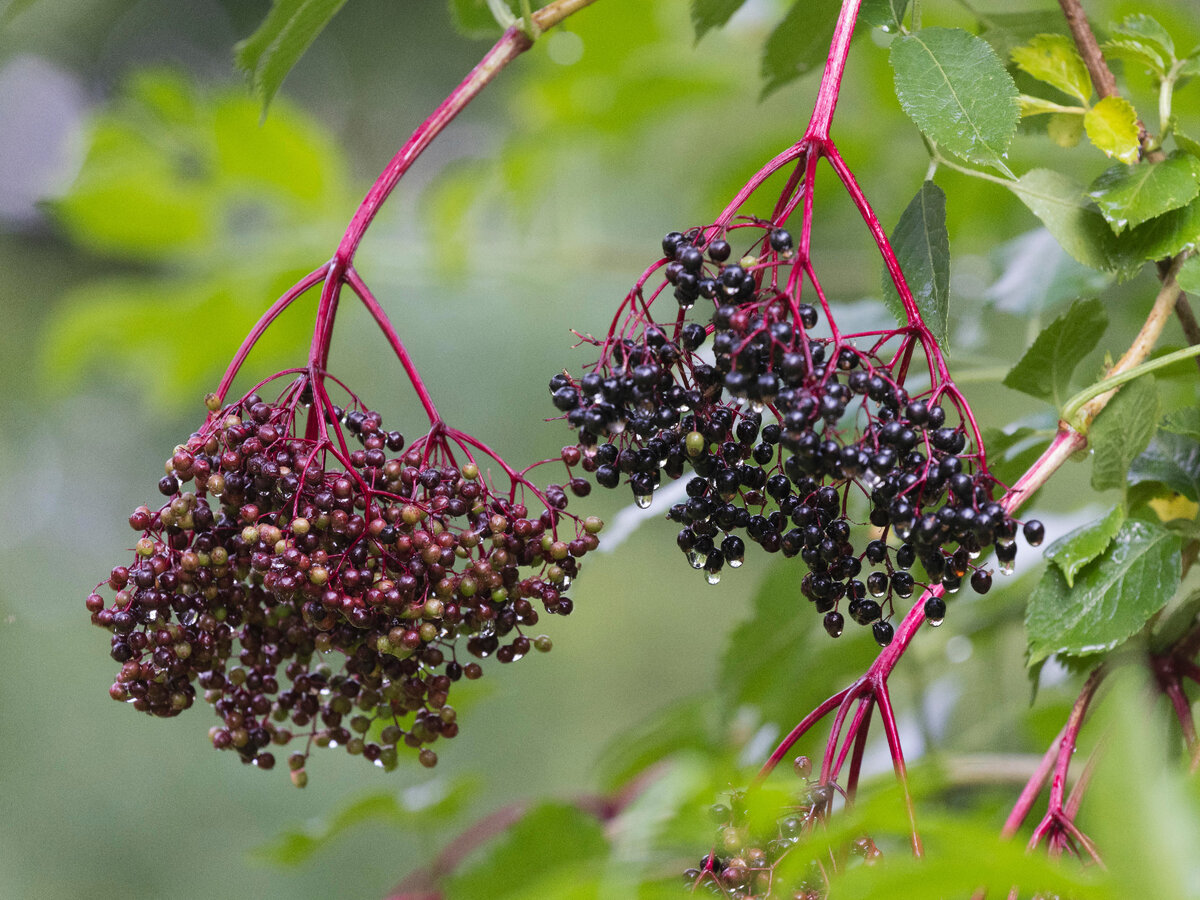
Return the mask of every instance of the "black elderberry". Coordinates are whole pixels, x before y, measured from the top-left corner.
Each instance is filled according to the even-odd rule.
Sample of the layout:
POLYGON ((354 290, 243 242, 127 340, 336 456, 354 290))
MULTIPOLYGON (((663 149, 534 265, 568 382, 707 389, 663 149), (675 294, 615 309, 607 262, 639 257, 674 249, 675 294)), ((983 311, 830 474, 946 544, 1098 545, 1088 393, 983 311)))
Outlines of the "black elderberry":
POLYGON ((883 620, 878 620, 872 626, 873 636, 877 644, 882 647, 886 647, 891 644, 894 637, 894 627, 889 621, 883 620))
POLYGON ((985 594, 990 590, 992 583, 992 578, 991 573, 983 569, 976 569, 972 575, 970 581, 972 589, 979 594, 985 594))
POLYGON ((721 263, 729 259, 732 249, 728 241, 718 238, 710 242, 707 249, 709 257, 715 262, 721 263))
POLYGON ((1028 520, 1022 527, 1023 536, 1028 544, 1035 547, 1040 545, 1044 541, 1045 532, 1044 525, 1038 520, 1028 520))
POLYGON ((776 228, 770 232, 769 241, 771 248, 778 253, 785 253, 791 251, 793 247, 793 240, 791 234, 787 231, 781 228, 776 228))

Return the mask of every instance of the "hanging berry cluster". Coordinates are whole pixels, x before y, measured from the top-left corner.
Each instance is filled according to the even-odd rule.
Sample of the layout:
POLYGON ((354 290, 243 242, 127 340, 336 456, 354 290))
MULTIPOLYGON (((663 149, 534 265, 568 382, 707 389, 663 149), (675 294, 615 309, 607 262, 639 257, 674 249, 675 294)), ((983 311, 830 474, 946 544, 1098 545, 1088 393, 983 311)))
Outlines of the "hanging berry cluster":
POLYGON ((170 458, 159 486, 165 505, 135 509, 129 524, 141 533, 131 565, 114 567, 106 585, 116 592, 110 605, 96 592, 87 599, 95 623, 112 631, 111 655, 122 666, 110 694, 154 716, 174 716, 193 704, 198 686, 222 722, 211 731, 213 744, 267 769, 276 762, 270 748, 302 744, 288 759, 294 778, 303 782, 306 757, 313 746, 338 746, 390 769, 401 745, 417 749, 423 765, 437 762, 430 743, 457 735, 458 723, 448 698, 453 682, 482 675, 478 659, 494 655, 504 664, 551 646, 548 637, 527 635, 542 611, 566 616, 573 608, 566 591, 583 555, 596 547, 600 521, 570 517, 563 486, 537 491, 515 472, 499 491, 475 462, 470 438, 438 425, 406 450, 402 434, 385 430, 380 417, 353 398, 346 408, 314 401, 309 378, 303 374, 273 403, 252 394, 224 408, 211 396, 208 420, 170 458), (304 433, 303 412, 324 414, 315 438, 304 433), (534 495, 542 510, 531 515, 521 495, 534 495), (360 447, 343 454, 348 434, 360 447))
MULTIPOLYGON (((987 470, 973 421, 957 392, 936 386, 911 397, 903 385, 915 344, 908 330, 841 335, 821 294, 826 329, 817 308, 798 300, 799 272, 792 234, 768 220, 741 219, 665 236, 662 258, 651 267, 626 299, 605 341, 593 340, 600 357, 581 378, 560 374, 551 379, 552 401, 578 433, 583 466, 603 488, 627 483, 638 505, 646 506, 662 482, 687 477, 687 500, 671 507, 667 517, 683 526, 676 541, 691 563, 715 584, 725 566, 741 566, 749 540, 768 552, 801 558, 808 568, 799 587, 835 638, 842 633, 846 617, 871 628, 880 646, 891 643, 893 600, 910 598, 918 586, 937 585, 954 594, 966 579, 981 594, 991 587, 991 573, 973 562, 993 544, 1002 567, 1012 566, 1018 525, 994 498, 997 483, 987 470), (860 546, 851 538, 855 509, 877 530, 877 537, 860 546)), ((947 610, 941 595, 926 600, 926 616, 935 625, 947 610)), ((1040 540, 1040 524, 1025 527, 1031 544, 1040 540)))

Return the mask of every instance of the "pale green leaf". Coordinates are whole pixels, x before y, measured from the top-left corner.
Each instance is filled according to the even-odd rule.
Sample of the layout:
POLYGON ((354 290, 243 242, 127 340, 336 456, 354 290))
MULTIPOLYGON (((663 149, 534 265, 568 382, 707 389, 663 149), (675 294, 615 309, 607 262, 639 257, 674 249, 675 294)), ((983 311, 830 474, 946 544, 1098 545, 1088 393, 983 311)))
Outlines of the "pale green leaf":
POLYGON ((1146 14, 1134 14, 1126 17, 1119 23, 1112 26, 1112 33, 1118 37, 1135 41, 1152 48, 1168 66, 1175 59, 1175 47, 1171 35, 1156 19, 1146 14))
POLYGON ((724 26, 735 13, 745 4, 746 0, 691 0, 691 17, 697 40, 701 38, 710 30, 724 26))
POLYGON ((1090 141, 1105 154, 1131 165, 1137 162, 1139 151, 1139 133, 1136 110, 1124 99, 1115 95, 1102 99, 1084 115, 1084 126, 1090 141))
POLYGON ((1132 38, 1118 38, 1105 42, 1101 48, 1106 57, 1120 59, 1154 73, 1160 78, 1164 76, 1169 65, 1169 60, 1165 60, 1160 53, 1154 46, 1144 41, 1132 38))
POLYGON ((1075 576, 1080 569, 1100 556, 1107 548, 1118 532, 1125 520, 1125 508, 1118 504, 1103 517, 1080 527, 1054 541, 1044 552, 1044 556, 1055 564, 1062 572, 1069 587, 1073 587, 1075 576))
POLYGON ((1052 114, 1047 124, 1047 135, 1058 146, 1069 149, 1078 145, 1084 133, 1083 114, 1061 113, 1052 114))
POLYGON ((897 38, 892 45, 890 57, 895 74, 896 92, 902 107, 924 134, 941 147, 969 161, 993 166, 1007 173, 1003 158, 1014 135, 1019 117, 1018 90, 995 52, 984 40, 959 29, 931 28, 897 38))
MULTIPOLYGON (((945 349, 948 342, 948 322, 950 267, 949 244, 946 222, 946 196, 933 181, 926 181, 903 213, 891 237, 892 246, 919 312, 941 347, 945 349)), ((908 322, 899 293, 885 267, 882 278, 884 302, 902 325, 908 322)))
POLYGON ((1200 293, 1200 256, 1193 255, 1184 261, 1176 275, 1176 281, 1182 290, 1188 293, 1195 294, 1200 293))
POLYGON ((1085 64, 1070 38, 1059 34, 1039 34, 1025 45, 1012 49, 1010 57, 1017 66, 1030 75, 1075 98, 1086 105, 1092 93, 1091 81, 1085 64))
POLYGON ((1161 162, 1148 162, 1135 166, 1116 165, 1103 172, 1092 184, 1088 194, 1097 204, 1102 213, 1116 233, 1183 206, 1195 198, 1200 191, 1200 161, 1188 155, 1177 154, 1161 162))
POLYGON ((839 0, 796 0, 782 22, 772 31, 765 45, 761 68, 764 84, 761 95, 767 96, 785 84, 821 65, 826 58, 835 23, 841 6, 839 0))
POLYGON ((1066 33, 1067 29, 1065 20, 1059 8, 1007 12, 988 10, 978 16, 981 28, 980 36, 990 44, 1002 60, 1009 60, 1009 55, 1014 48, 1024 44, 1039 34, 1066 33))
POLYGON ((347 0, 273 0, 272 8, 258 29, 235 47, 235 60, 238 67, 248 74, 254 94, 259 98, 265 111, 290 71, 328 23, 343 6, 347 0))
POLYGON ((860 12, 859 22, 874 27, 878 27, 887 32, 895 32, 900 30, 909 4, 909 0, 863 0, 860 12))
POLYGON ((1055 654, 1077 656, 1110 650, 1141 630, 1148 620, 1168 603, 1180 583, 1180 536, 1152 522, 1134 519, 1125 522, 1103 555, 1078 571, 1072 588, 1058 567, 1049 565, 1029 601, 1025 617, 1030 665, 1055 654))
POLYGON ((1193 501, 1200 501, 1200 443, 1195 438, 1182 434, 1166 432, 1157 434, 1143 453, 1133 460, 1128 475, 1130 483, 1157 482, 1193 501))
MULTIPOLYGON (((1057 102, 1026 94, 1020 94, 1018 100, 1021 118, 1037 115, 1060 113, 1064 106, 1057 102)), ((1083 111, 1081 107, 1078 116, 1082 117, 1083 111)))
POLYGON ((1096 298, 1077 301, 1038 335, 1034 342, 1002 382, 1008 387, 1051 402, 1057 407, 1061 407, 1070 384, 1071 376, 1079 362, 1097 345, 1107 325, 1108 320, 1102 302, 1096 298))
POLYGON ((1097 490, 1125 487, 1130 463, 1146 448, 1158 425, 1160 409, 1157 387, 1153 375, 1146 375, 1123 386, 1099 414, 1088 433, 1089 445, 1093 451, 1092 487, 1097 490))
POLYGON ((1042 222, 1063 248, 1076 260, 1095 269, 1108 270, 1111 266, 1113 235, 1108 225, 1094 204, 1085 196, 1083 187, 1064 174, 1050 169, 1033 169, 1008 186, 1042 222))

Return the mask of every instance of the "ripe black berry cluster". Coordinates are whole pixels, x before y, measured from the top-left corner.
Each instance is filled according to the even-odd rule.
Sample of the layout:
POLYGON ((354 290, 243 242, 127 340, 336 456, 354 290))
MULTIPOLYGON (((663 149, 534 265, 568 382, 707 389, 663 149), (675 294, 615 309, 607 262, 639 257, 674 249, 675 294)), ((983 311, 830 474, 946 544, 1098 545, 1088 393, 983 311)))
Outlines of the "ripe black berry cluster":
MULTIPOLYGON (((807 871, 788 871, 786 878, 778 869, 793 849, 831 810, 837 787, 810 780, 812 766, 808 758, 802 756, 795 759, 794 768, 804 785, 794 796, 792 804, 777 815, 767 830, 762 829, 762 813, 751 813, 751 800, 745 791, 731 791, 726 802, 711 806, 710 814, 717 827, 715 848, 684 874, 685 883, 694 891, 741 900, 768 900, 772 898, 802 898, 806 900, 820 900, 826 896, 830 873, 814 862, 807 871)), ((862 836, 850 844, 846 856, 868 865, 877 863, 883 855, 869 836, 862 836)))
POLYGON ((566 512, 567 490, 555 484, 540 492, 506 469, 513 483, 498 491, 469 455, 469 448, 441 425, 407 449, 401 433, 385 430, 379 415, 356 404, 310 407, 326 414, 319 428, 303 420, 313 396, 303 377, 274 403, 253 394, 223 409, 212 397, 205 425, 174 451, 159 486, 165 505, 138 507, 128 521, 139 534, 132 563, 114 567, 106 584, 116 593, 110 604, 96 591, 86 599, 94 623, 112 632, 111 655, 121 666, 110 696, 155 716, 174 716, 193 704, 198 688, 222 721, 210 731, 213 744, 267 770, 276 764, 271 748, 299 744, 287 760, 294 782, 304 785, 306 757, 314 746, 339 746, 387 769, 395 767, 400 746, 412 747, 426 767, 437 763, 432 743, 458 734, 457 713, 447 702, 453 682, 481 677, 480 659, 494 655, 503 664, 551 647, 549 637, 527 635, 542 611, 567 616, 574 606, 566 591, 583 555, 597 546, 598 518, 579 519, 566 512), (532 489, 544 508, 534 516, 521 499, 532 489))
MULTIPOLYGON (((557 375, 550 382, 553 403, 578 432, 582 466, 604 488, 626 484, 643 508, 663 481, 687 477, 687 500, 673 506, 667 516, 681 525, 677 545, 713 584, 726 566, 740 567, 750 541, 769 553, 800 557, 809 569, 800 586, 834 638, 843 632, 846 616, 871 629, 882 647, 893 639, 893 603, 929 585, 954 594, 966 579, 981 594, 991 587, 991 573, 973 562, 992 544, 1003 569, 1013 565, 1017 524, 994 498, 997 482, 987 471, 966 406, 950 384, 911 397, 903 385, 915 343, 908 329, 854 336, 840 334, 822 298, 825 316, 796 298, 792 236, 769 222, 751 221, 730 230, 753 241, 747 254, 733 263, 731 244, 711 228, 666 235, 663 256, 631 293, 606 341, 594 341, 600 357, 583 376, 557 375), (676 301, 673 320, 655 321, 650 305, 670 289, 676 301), (866 520, 877 533, 862 546, 853 538, 852 524, 866 520), (661 283, 648 299, 644 284, 661 269, 661 283)), ((931 596, 925 606, 931 623, 940 623, 947 609, 941 596, 931 596)), ((1041 525, 1029 521, 1024 531, 1031 545, 1041 540, 1041 525)))

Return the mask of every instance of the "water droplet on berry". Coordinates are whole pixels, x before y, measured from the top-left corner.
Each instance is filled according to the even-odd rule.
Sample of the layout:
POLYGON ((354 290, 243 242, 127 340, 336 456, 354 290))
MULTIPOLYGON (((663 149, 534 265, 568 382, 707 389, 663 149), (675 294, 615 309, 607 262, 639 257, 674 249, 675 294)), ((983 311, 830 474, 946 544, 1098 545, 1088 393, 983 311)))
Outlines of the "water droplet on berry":
POLYGON ((635 495, 635 502, 638 507, 642 509, 648 508, 652 502, 652 495, 635 495))
POLYGON ((687 553, 687 557, 690 564, 694 569, 698 569, 702 568, 706 559, 706 554, 696 550, 692 550, 687 553))
POLYGON ((742 566, 745 560, 741 559, 732 558, 727 560, 727 564, 732 568, 738 568, 742 566))
POLYGON ((1015 560, 1008 560, 1000 563, 1000 572, 1005 575, 1012 575, 1015 569, 1015 560))
POLYGON ((721 578, 720 572, 706 571, 706 580, 708 584, 715 585, 719 583, 721 578))
POLYGON ((978 559, 981 555, 982 550, 968 550, 968 557, 972 560, 978 559))
POLYGON ((945 620, 943 619, 927 619, 927 623, 932 627, 936 628, 941 626, 945 620))

